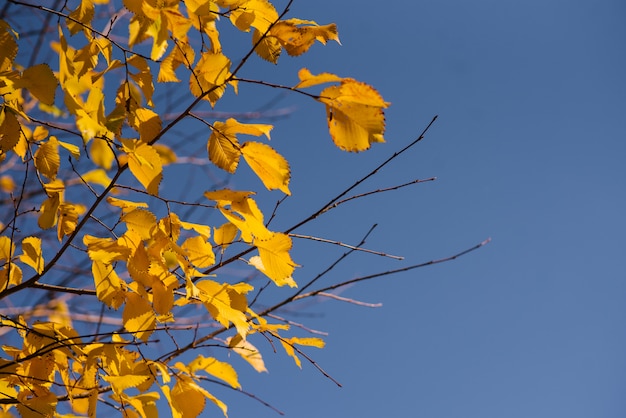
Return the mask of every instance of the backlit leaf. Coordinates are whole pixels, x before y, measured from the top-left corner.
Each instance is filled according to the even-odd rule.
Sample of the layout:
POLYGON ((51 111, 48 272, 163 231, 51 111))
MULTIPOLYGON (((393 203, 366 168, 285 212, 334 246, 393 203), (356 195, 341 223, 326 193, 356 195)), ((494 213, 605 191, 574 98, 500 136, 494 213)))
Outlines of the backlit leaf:
POLYGON ((377 91, 369 85, 350 79, 344 79, 340 85, 328 87, 321 92, 319 101, 326 105, 328 124, 331 136, 336 145, 341 149, 354 152, 362 151, 368 149, 373 142, 384 142, 383 134, 385 127, 385 121, 383 109, 390 105, 385 102, 377 91))
POLYGON ((193 95, 209 101, 213 107, 223 94, 225 90, 225 82, 230 76, 230 59, 220 52, 207 51, 202 54, 200 59, 194 68, 190 77, 190 90, 193 95))
POLYGON ((18 83, 17 86, 21 88, 25 88, 36 98, 41 102, 48 105, 54 105, 55 92, 58 82, 51 69, 47 64, 40 64, 28 68, 24 70, 18 83))
POLYGON ((340 82, 345 79, 334 74, 328 73, 321 73, 317 75, 313 75, 308 69, 303 68, 297 73, 300 81, 294 88, 305 88, 310 87, 321 84, 332 82, 340 82))
POLYGON ((15 34, 7 23, 1 20, 0 25, 0 72, 8 71, 13 68, 13 63, 18 51, 18 46, 15 38, 15 34))
POLYGON ((125 150, 128 154, 128 164, 131 172, 135 177, 146 189, 151 195, 157 195, 159 185, 162 179, 162 165, 160 157, 157 151, 151 146, 147 144, 141 144, 131 149, 125 146, 125 150))
POLYGON ((98 299, 103 302, 108 306, 114 309, 118 309, 124 302, 126 298, 126 283, 121 280, 111 265, 108 265, 100 261, 92 261, 92 272, 94 280, 96 292, 98 299))
POLYGON ((324 341, 319 338, 303 338, 293 337, 288 339, 280 338, 280 341, 287 354, 293 358, 297 366, 301 369, 301 362, 295 351, 293 345, 302 345, 311 346, 319 348, 324 348, 324 341))
POLYGON ((44 260, 42 255, 41 244, 41 239, 37 237, 31 237, 27 237, 22 240, 22 249, 23 253, 20 257, 20 261, 28 265, 34 269, 38 274, 41 274, 44 268, 44 260))
POLYGON ((104 169, 95 169, 85 173, 81 175, 82 179, 87 182, 92 184, 96 184, 106 188, 111 182, 111 180, 104 169))
POLYGON ((232 350, 238 354, 246 361, 258 372, 267 372, 263 359, 258 349, 253 344, 248 341, 243 339, 240 335, 235 335, 237 336, 227 338, 227 342, 232 350))
POLYGON ((138 108, 131 112, 130 112, 128 120, 130 126, 134 128, 140 134, 140 141, 147 143, 151 142, 161 131, 162 123, 160 117, 152 110, 144 108, 138 108))
POLYGON ((246 161, 251 168, 269 190, 279 189, 286 194, 291 195, 288 186, 290 179, 290 169, 287 161, 281 155, 268 145, 257 142, 245 142, 241 148, 242 153, 246 161))
POLYGON ((234 388, 242 388, 238 381, 238 377, 236 371, 229 363, 223 362, 211 357, 205 357, 200 355, 188 364, 189 369, 194 373, 201 370, 212 376, 216 377, 228 383, 234 388))
POLYGON ((85 212, 86 208, 82 205, 64 202, 59 205, 59 217, 57 227, 57 237, 60 242, 64 236, 71 235, 77 227, 78 217, 85 212))
POLYGON ((58 149, 58 141, 55 136, 51 136, 48 141, 42 144, 37 150, 34 157, 35 166, 40 173, 52 180, 56 178, 60 165, 60 157, 58 149))
POLYGON ((0 111, 0 153, 5 153, 13 149, 18 143, 21 133, 21 126, 17 118, 14 113, 6 108, 6 107, 0 111))
POLYGON ((129 292, 126 296, 126 302, 122 316, 123 323, 126 330, 132 333, 137 338, 146 341, 155 330, 156 320, 151 304, 136 293, 129 292))
POLYGON ((186 253, 189 260, 196 268, 205 268, 209 267, 215 263, 215 256, 212 250, 211 244, 206 241, 206 239, 200 236, 192 237, 184 241, 181 247, 186 253))
POLYGON ((259 250, 259 258, 252 257, 249 262, 270 278, 279 286, 287 285, 291 287, 298 287, 291 276, 294 270, 298 265, 293 262, 289 253, 292 246, 291 238, 287 235, 282 233, 273 233, 270 238, 262 239, 255 239, 253 243, 259 250))

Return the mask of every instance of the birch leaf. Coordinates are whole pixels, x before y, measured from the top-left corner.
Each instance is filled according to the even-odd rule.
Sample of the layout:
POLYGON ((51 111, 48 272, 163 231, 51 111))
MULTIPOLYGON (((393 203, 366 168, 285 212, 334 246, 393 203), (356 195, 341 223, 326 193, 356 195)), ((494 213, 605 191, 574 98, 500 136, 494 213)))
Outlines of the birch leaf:
POLYGON ((268 145, 257 142, 245 142, 241 148, 242 153, 246 161, 251 168, 260 179, 268 190, 278 189, 288 195, 291 194, 288 187, 290 179, 290 169, 287 161, 281 155, 268 145))

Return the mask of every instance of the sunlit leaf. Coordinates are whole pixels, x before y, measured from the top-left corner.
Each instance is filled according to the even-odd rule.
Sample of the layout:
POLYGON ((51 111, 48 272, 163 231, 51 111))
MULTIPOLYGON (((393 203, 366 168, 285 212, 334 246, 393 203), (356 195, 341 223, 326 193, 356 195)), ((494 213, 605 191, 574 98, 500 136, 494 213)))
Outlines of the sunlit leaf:
POLYGON ((60 165, 60 157, 58 149, 58 141, 55 136, 51 136, 48 141, 42 144, 37 150, 34 157, 35 166, 40 173, 52 180, 56 178, 60 165))
POLYGON ((54 104, 55 92, 58 82, 51 69, 47 64, 37 64, 24 70, 18 83, 17 84, 18 87, 27 89, 31 94, 41 102, 48 105, 54 104))
POLYGON ((270 238, 263 239, 259 238, 254 240, 254 245, 259 249, 259 258, 253 257, 248 261, 275 282, 279 286, 287 285, 291 287, 297 287, 296 283, 291 276, 297 264, 293 262, 289 253, 291 249, 292 245, 291 239, 288 235, 280 233, 273 233, 270 238))
POLYGON ((254 368, 258 372, 267 372, 263 359, 258 349, 253 344, 248 341, 243 339, 240 335, 235 335, 237 336, 227 338, 227 342, 229 346, 234 352, 238 354, 254 368))
POLYGON ((212 376, 216 377, 228 383, 234 388, 242 388, 238 381, 238 377, 236 371, 229 363, 223 362, 211 357, 205 357, 200 355, 188 364, 189 369, 194 373, 201 370, 212 376))
POLYGON ((258 142, 245 142, 241 148, 241 151, 246 161, 251 168, 269 190, 279 189, 287 195, 291 194, 288 187, 290 179, 290 169, 287 161, 281 155, 268 145, 258 142))
POLYGON ((150 303, 144 299, 140 295, 130 292, 126 294, 126 302, 122 316, 125 329, 141 340, 146 341, 155 330, 156 320, 154 312, 150 303))
POLYGON ((321 92, 319 101, 326 105, 328 124, 331 136, 336 145, 341 149, 354 152, 362 151, 368 149, 373 142, 384 142, 383 134, 385 127, 385 121, 383 109, 389 106, 374 88, 366 84, 350 79, 344 79, 340 85, 328 87, 321 92))
POLYGON ((126 298, 126 283, 121 280, 111 265, 108 265, 100 261, 92 261, 92 272, 94 280, 96 292, 98 299, 113 309, 118 309, 124 302, 126 298))
POLYGON ((129 156, 128 163, 131 172, 135 177, 146 189, 151 195, 158 195, 158 188, 163 176, 162 171, 162 165, 160 157, 158 153, 152 146, 143 143, 138 145, 133 144, 133 148, 126 146, 124 147, 129 156))

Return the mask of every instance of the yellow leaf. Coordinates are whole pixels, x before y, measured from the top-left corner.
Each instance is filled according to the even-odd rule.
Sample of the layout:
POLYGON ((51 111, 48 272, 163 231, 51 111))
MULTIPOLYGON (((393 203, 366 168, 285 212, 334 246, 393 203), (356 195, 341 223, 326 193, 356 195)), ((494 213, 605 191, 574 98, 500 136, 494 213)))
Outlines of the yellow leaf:
POLYGON ((190 90, 194 96, 208 100, 213 107, 217 101, 223 94, 225 90, 225 82, 231 76, 230 69, 231 62, 225 55, 220 52, 207 51, 202 54, 200 59, 194 68, 190 77, 190 90))
POLYGON ((267 36, 261 39, 263 33, 256 29, 255 28, 252 39, 254 45, 257 45, 255 49, 255 53, 262 58, 272 63, 276 64, 280 55, 282 51, 282 47, 280 41, 275 37, 271 36, 267 36))
POLYGON ((130 254, 130 249, 126 246, 122 245, 116 240, 108 238, 100 238, 88 235, 83 235, 83 242, 87 249, 90 259, 94 261, 100 261, 106 264, 112 264, 114 261, 127 260, 130 254))
POLYGON ((3 154, 11 150, 17 145, 21 135, 21 126, 15 114, 6 107, 4 107, 0 112, 0 153, 3 154))
POLYGON ((235 240, 238 230, 236 226, 229 222, 228 222, 218 227, 214 228, 214 235, 213 239, 215 243, 220 246, 222 252, 235 240))
POLYGON ((164 144, 157 143, 152 145, 156 151, 157 151, 161 159, 163 166, 173 163, 177 161, 177 157, 173 150, 164 144))
POLYGON ((241 386, 238 381, 238 377, 236 371, 229 363, 223 362, 211 357, 205 357, 200 355, 187 365, 192 373, 196 373, 198 370, 202 370, 208 374, 218 378, 228 383, 234 388, 239 389, 241 386))
POLYGON ((279 286, 287 285, 291 287, 297 287, 296 283, 291 276, 294 270, 298 265, 293 262, 289 253, 292 246, 291 238, 287 235, 282 233, 273 233, 271 237, 266 239, 254 239, 253 244, 258 248, 260 257, 256 258, 252 257, 249 262, 275 282, 279 286))
POLYGON ((94 279, 96 294, 99 300, 114 309, 118 309, 124 303, 126 296, 126 283, 119 278, 112 266, 99 261, 94 260, 92 264, 92 272, 94 279))
MULTIPOLYGON (((150 68, 144 58, 138 55, 134 55, 128 59, 128 63, 140 71, 137 73, 129 73, 130 77, 135 81, 141 90, 149 106, 153 106, 152 98, 154 91, 154 86, 153 79, 150 68)), ((156 60, 159 58, 154 58, 152 59, 156 60)))
POLYGON ((239 143, 234 133, 228 134, 219 130, 218 125, 221 122, 217 122, 208 141, 207 146, 208 154, 210 161, 218 167, 232 174, 236 171, 241 153, 239 147, 239 143))
POLYGON ((111 182, 111 180, 104 169, 95 169, 82 174, 81 176, 84 181, 92 184, 96 184, 106 188, 111 182))
POLYGON ((91 144, 90 155, 94 163, 103 169, 108 170, 112 167, 113 161, 115 161, 115 155, 111 148, 110 144, 105 139, 95 138, 91 144))
POLYGON ((137 208, 123 215, 120 220, 126 224, 128 229, 137 232, 142 240, 150 240, 154 235, 154 231, 157 227, 156 220, 156 216, 148 210, 137 208))
POLYGON ((109 196, 106 200, 110 205, 121 208, 123 213, 126 213, 133 210, 137 208, 146 208, 148 207, 147 203, 143 202, 134 202, 115 198, 109 196))
POLYGON ((212 191, 208 191, 204 193, 205 197, 210 200, 216 201, 220 206, 232 204, 234 202, 241 201, 256 193, 249 191, 236 191, 228 189, 221 189, 223 190, 212 191))
POLYGON ((171 407, 173 418, 194 418, 200 415, 204 409, 207 398, 217 405, 222 411, 225 417, 227 414, 227 408, 225 404, 197 384, 189 377, 183 375, 178 377, 177 382, 171 392, 168 386, 162 386, 161 388, 171 407))
MULTIPOLYGON (((53 417, 56 410, 57 400, 56 395, 52 392, 39 390, 35 391, 38 392, 35 396, 27 398, 28 397, 18 395, 19 404, 16 406, 21 418, 30 418, 53 417)), ((23 391, 19 394, 31 393, 31 390, 27 391, 23 391)))
POLYGON ((166 58, 161 62, 157 79, 158 82, 179 82, 179 80, 175 73, 176 69, 182 64, 186 66, 191 66, 195 60, 195 50, 188 43, 176 43, 174 47, 166 58))
POLYGON ((138 338, 145 342, 155 330, 156 320, 154 312, 150 303, 144 299, 137 293, 127 293, 125 307, 122 316, 123 323, 126 330, 132 333, 137 338, 138 338))
POLYGON ((49 105, 54 105, 55 92, 58 82, 51 69, 47 64, 39 64, 34 66, 30 67, 23 71, 21 77, 16 86, 20 88, 25 88, 37 99, 42 103, 49 105))
POLYGON ((62 141, 58 141, 58 144, 62 147, 69 151, 72 156, 76 159, 79 159, 80 155, 80 149, 78 146, 62 141))
POLYGON ((257 142, 245 142, 241 148, 241 151, 246 161, 251 168, 260 179, 268 190, 278 189, 290 196, 288 185, 290 180, 290 169, 287 161, 281 155, 268 145, 257 142))
POLYGON ((326 105, 328 123, 331 136, 336 145, 343 150, 356 152, 368 149, 373 142, 384 142, 383 134, 385 127, 385 121, 383 109, 389 106, 374 88, 366 84, 350 79, 344 79, 340 86, 332 86, 325 89, 321 92, 319 101, 326 105))
POLYGON ((12 260, 15 250, 15 245, 9 237, 5 236, 0 236, 0 260, 4 260, 8 261, 12 260))
POLYGON ((304 88, 311 87, 316 85, 321 84, 332 82, 340 82, 345 79, 334 74, 328 73, 321 73, 317 75, 313 75, 307 68, 303 68, 297 73, 300 81, 294 88, 304 88))
POLYGON ((44 265, 44 260, 42 255, 41 244, 41 239, 37 237, 31 237, 27 237, 22 240, 22 249, 23 253, 20 257, 20 260, 31 267, 39 274, 43 273, 44 265))
POLYGON ((298 56, 306 52, 312 45, 317 40, 324 44, 329 40, 336 40, 339 44, 339 39, 337 35, 337 28, 335 24, 319 26, 314 22, 295 19, 291 19, 278 22, 270 29, 270 35, 277 38, 280 43, 290 56, 298 56))
POLYGON ((130 112, 128 120, 130 126, 134 128, 139 133, 141 142, 148 143, 154 139, 160 132, 162 127, 162 123, 160 117, 152 110, 144 108, 138 108, 130 112))
POLYGON ((4 21, 0 21, 0 73, 11 70, 13 66, 13 62, 18 52, 18 46, 15 39, 16 35, 9 25, 4 21))
POLYGON ((58 209, 60 205, 61 201, 61 197, 59 193, 52 193, 42 204, 40 210, 40 214, 38 220, 38 224, 41 229, 47 229, 52 227, 57 224, 58 218, 58 209))
POLYGON ((208 239, 211 235, 211 227, 207 225, 198 224, 186 222, 181 221, 181 227, 187 230, 193 230, 202 236, 203 238, 208 239))
POLYGON ((35 153, 34 160, 35 166, 40 173, 52 180, 56 178, 60 165, 60 158, 58 150, 58 141, 55 136, 51 136, 48 141, 42 144, 35 153))
POLYGON ((59 241, 61 241, 63 236, 67 236, 73 233, 77 225, 78 221, 78 216, 85 212, 86 208, 82 205, 77 204, 73 204, 62 202, 59 207, 59 216, 57 236, 59 241))
POLYGON ((200 236, 197 236, 186 239, 181 246, 184 251, 186 252, 188 260, 197 268, 205 268, 209 267, 215 263, 215 256, 212 250, 211 244, 206 241, 206 239, 200 236))
POLYGON ((196 283, 196 286, 199 291, 199 297, 213 318, 226 328, 232 322, 240 335, 246 335, 250 326, 247 320, 245 313, 247 309, 247 300, 245 294, 246 289, 237 289, 225 283, 221 284, 211 280, 203 280, 196 283))
POLYGON ((6 289, 12 285, 19 285, 22 281, 23 276, 22 271, 14 262, 10 264, 6 264, 0 271, 0 289, 6 289))
POLYGON ((217 166, 230 173, 234 173, 238 165, 241 152, 236 134, 244 134, 257 136, 264 135, 270 140, 270 132, 274 126, 265 124, 243 124, 232 118, 228 118, 225 122, 215 122, 207 145, 208 149, 209 159, 217 166))
POLYGON ((12 177, 8 175, 3 175, 5 176, 0 176, 0 190, 1 190, 6 193, 12 193, 15 189, 15 183, 12 177))
POLYGON ((259 238, 268 239, 273 233, 268 230, 263 221, 263 217, 254 200, 248 198, 240 201, 236 201, 231 204, 231 210, 223 207, 219 208, 224 217, 231 223, 235 225, 241 232, 241 238, 246 242, 251 243, 254 238, 259 238))
POLYGON ((131 172, 135 177, 146 189, 151 195, 158 195, 158 188, 162 178, 162 165, 160 157, 157 151, 152 146, 145 144, 135 145, 133 149, 127 147, 125 142, 124 149, 129 155, 128 164, 131 172))
POLYGON ((174 290, 178 283, 176 277, 170 274, 163 282, 160 278, 154 277, 152 282, 153 302, 154 311, 161 315, 165 315, 170 312, 174 304, 174 290))
POLYGON ((69 14, 69 18, 67 20, 67 26, 73 36, 81 30, 86 30, 84 26, 89 26, 94 16, 94 0, 81 0, 80 5, 73 11, 69 14))
POLYGON ((324 341, 318 338, 303 338, 291 337, 293 338, 286 339, 280 338, 280 341, 287 354, 293 358, 297 366, 301 369, 301 363, 299 358, 296 354, 293 344, 301 345, 312 346, 319 348, 324 348, 324 341))
POLYGON ((227 338, 227 342, 229 346, 234 352, 238 354, 254 368, 258 373, 267 372, 264 362, 260 353, 254 345, 248 341, 243 339, 240 335, 235 335, 237 336, 227 338))
POLYGON ((278 20, 278 14, 272 4, 266 0, 247 0, 242 7, 238 7, 237 3, 244 3, 242 2, 234 2, 230 15, 231 22, 240 30, 246 32, 250 30, 250 27, 254 27, 262 33, 266 32, 271 24, 278 20))
POLYGON ((123 374, 125 375, 114 376, 110 376, 103 375, 102 378, 110 384, 114 392, 120 393, 126 389, 130 388, 134 388, 140 385, 150 379, 151 375, 145 375, 123 374))

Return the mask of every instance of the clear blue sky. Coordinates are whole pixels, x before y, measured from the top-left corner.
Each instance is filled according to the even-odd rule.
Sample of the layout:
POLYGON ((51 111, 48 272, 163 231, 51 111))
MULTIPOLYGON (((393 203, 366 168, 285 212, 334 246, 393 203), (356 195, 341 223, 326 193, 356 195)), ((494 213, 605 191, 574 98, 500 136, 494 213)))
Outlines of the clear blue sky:
MULTIPOLYGON (((405 263, 362 254, 338 269, 333 278, 344 278, 446 256, 490 237, 494 240, 486 247, 453 262, 363 284, 345 290, 341 295, 383 304, 383 308, 371 309, 330 301, 304 305, 300 321, 329 332, 325 350, 307 350, 344 388, 338 388, 306 363, 301 371, 265 345, 270 374, 242 376, 243 386, 293 417, 373 417, 484 418, 623 417, 626 413, 626 170, 626 49, 626 4, 621 1, 369 1, 296 0, 291 15, 324 23, 337 22, 342 45, 315 46, 309 55, 296 59, 282 58, 279 67, 290 78, 299 67, 351 76, 374 85, 393 106, 387 111, 387 143, 357 156, 334 151, 326 132, 321 108, 295 98, 285 98, 278 106, 298 105, 298 112, 278 123, 271 143, 289 158, 294 168, 292 191, 315 203, 328 198, 414 138, 436 113, 440 117, 424 142, 359 190, 364 191, 435 175, 439 180, 344 207, 299 231, 355 244, 373 223, 380 224, 366 246, 407 257, 405 263)), ((293 257, 303 265, 303 278, 340 251, 306 243, 293 257)), ((241 396, 230 399, 230 417, 276 417, 274 412, 241 396)), ((259 64, 275 82, 280 79, 272 66, 259 64)), ((294 218, 308 211, 293 203, 294 218)))

